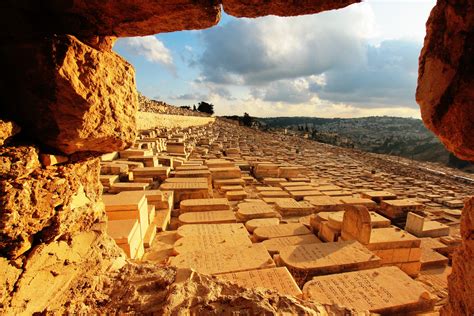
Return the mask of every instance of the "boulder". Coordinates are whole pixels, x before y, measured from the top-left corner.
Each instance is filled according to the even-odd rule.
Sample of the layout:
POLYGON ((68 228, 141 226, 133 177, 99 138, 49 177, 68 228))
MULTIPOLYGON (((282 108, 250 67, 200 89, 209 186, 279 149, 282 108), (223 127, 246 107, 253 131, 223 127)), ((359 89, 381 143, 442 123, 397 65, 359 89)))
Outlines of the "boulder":
POLYGON ((0 51, 3 56, 1 60, 3 75, 0 80, 0 86, 10 93, 3 93, 0 97, 2 103, 10 105, 4 108, 4 114, 22 126, 24 134, 66 154, 71 154, 79 151, 108 152, 120 150, 130 146, 136 135, 135 117, 138 107, 138 100, 133 67, 121 57, 111 51, 99 50, 83 43, 73 36, 62 35, 45 37, 32 41, 15 41, 1 46, 0 51))
POLYGON ((422 51, 419 60, 419 73, 416 97, 421 109, 422 118, 426 126, 430 129, 439 137, 446 147, 460 158, 466 160, 474 161, 474 115, 472 110, 474 106, 474 7, 471 1, 463 0, 461 1, 439 1, 432 11, 427 24, 427 33, 422 51))
POLYGON ((254 0, 222 0, 224 11, 229 14, 238 17, 257 17, 269 15, 286 16, 293 16, 307 14, 313 14, 324 11, 329 10, 342 8, 351 4, 360 2, 362 0, 312 0, 296 1, 274 0, 270 1, 254 0))

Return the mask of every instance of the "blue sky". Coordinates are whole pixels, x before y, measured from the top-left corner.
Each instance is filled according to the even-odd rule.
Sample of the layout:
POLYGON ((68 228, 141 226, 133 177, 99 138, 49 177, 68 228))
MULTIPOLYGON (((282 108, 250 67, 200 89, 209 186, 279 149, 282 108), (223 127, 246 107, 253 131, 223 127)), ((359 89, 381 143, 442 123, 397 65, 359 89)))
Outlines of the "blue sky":
POLYGON ((203 101, 213 102, 217 115, 249 113, 253 116, 291 116, 356 117, 374 115, 388 115, 412 117, 419 117, 419 111, 415 101, 418 56, 423 43, 426 21, 435 0, 373 0, 340 9, 313 15, 285 18, 272 16, 253 19, 239 19, 223 14, 219 24, 211 29, 160 34, 153 36, 118 39, 113 49, 125 58, 135 67, 138 90, 148 97, 176 105, 191 105, 203 101))

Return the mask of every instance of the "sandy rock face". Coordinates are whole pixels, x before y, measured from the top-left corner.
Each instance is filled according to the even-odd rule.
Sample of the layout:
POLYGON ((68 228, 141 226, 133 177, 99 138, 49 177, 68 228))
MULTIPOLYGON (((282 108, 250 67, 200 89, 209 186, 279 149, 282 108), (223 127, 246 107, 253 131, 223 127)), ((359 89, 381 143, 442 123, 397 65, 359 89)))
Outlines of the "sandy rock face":
POLYGON ((420 105, 423 120, 428 128, 435 132, 445 145, 460 158, 474 161, 474 122, 472 110, 474 107, 474 7, 471 1, 439 1, 432 11, 427 24, 427 33, 419 61, 419 71, 418 86, 416 95, 417 101, 420 105))
POLYGON ((342 8, 351 4, 360 2, 360 0, 315 0, 295 1, 291 2, 282 0, 271 1, 251 0, 222 0, 224 11, 229 14, 238 17, 258 17, 267 15, 288 16, 293 16, 307 14, 312 14, 328 10, 337 9, 342 8))
POLYGON ((135 117, 138 107, 138 102, 133 67, 118 55, 109 51, 100 51, 83 43, 73 36, 53 36, 30 42, 16 43, 2 47, 2 52, 8 56, 3 60, 5 73, 3 85, 8 87, 9 93, 3 94, 1 98, 5 104, 16 104, 5 108, 5 116, 12 118, 22 126, 25 133, 45 144, 68 154, 80 151, 108 152, 122 149, 130 145, 135 137, 135 117))
POLYGON ((453 260, 453 269, 451 274, 448 279, 449 281, 449 305, 445 306, 444 312, 449 315, 471 315, 474 311, 474 261, 474 198, 470 198, 466 203, 462 213, 461 232, 463 241, 462 245, 454 255, 453 260))
POLYGON ((94 222, 104 216, 104 208, 100 200, 102 188, 98 177, 100 166, 98 159, 92 159, 84 162, 74 163, 42 169, 39 164, 37 151, 32 147, 11 147, 7 148, 0 148, 0 158, 2 162, 2 167, 7 166, 0 174, 0 245, 0 255, 9 258, 15 258, 27 251, 34 245, 40 242, 49 242, 62 238, 66 238, 81 231, 89 230, 94 222))
POLYGON ((56 314, 63 314, 68 305, 73 304, 76 299, 95 286, 98 281, 98 275, 102 275, 108 271, 121 268, 125 262, 124 254, 117 247, 114 241, 102 232, 93 231, 76 234, 66 241, 59 241, 37 246, 31 251, 27 258, 22 257, 14 261, 9 261, 4 258, 0 258, 0 306, 0 313, 7 315, 30 315, 36 312, 45 312, 52 311, 56 314))

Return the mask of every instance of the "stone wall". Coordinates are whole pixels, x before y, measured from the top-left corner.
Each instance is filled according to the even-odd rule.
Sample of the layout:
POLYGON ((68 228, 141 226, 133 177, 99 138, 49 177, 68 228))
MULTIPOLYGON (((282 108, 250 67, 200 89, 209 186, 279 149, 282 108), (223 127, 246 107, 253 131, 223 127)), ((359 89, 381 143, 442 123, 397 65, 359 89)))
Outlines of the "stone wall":
POLYGON ((195 126, 200 126, 208 124, 214 122, 216 118, 214 117, 204 117, 190 116, 174 115, 160 114, 145 112, 138 112, 137 119, 137 125, 138 129, 149 129, 158 127, 163 128, 171 129, 172 128, 181 127, 183 128, 195 126))

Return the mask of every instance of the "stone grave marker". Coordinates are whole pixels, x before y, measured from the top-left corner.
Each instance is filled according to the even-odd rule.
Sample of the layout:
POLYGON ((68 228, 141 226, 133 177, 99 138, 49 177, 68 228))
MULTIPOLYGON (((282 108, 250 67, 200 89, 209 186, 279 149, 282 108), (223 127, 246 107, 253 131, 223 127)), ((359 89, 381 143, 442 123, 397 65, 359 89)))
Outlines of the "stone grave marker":
POLYGON ((304 235, 285 237, 267 239, 262 242, 263 244, 271 255, 279 253, 281 249, 286 248, 284 247, 304 244, 321 243, 321 242, 315 235, 309 234, 308 235, 304 235))
POLYGON ((429 310, 433 305, 433 299, 427 290, 419 283, 413 280, 402 271, 396 267, 382 267, 380 268, 316 277, 304 285, 303 290, 303 298, 323 304, 336 304, 361 311, 367 310, 373 313, 401 315, 410 312, 422 311, 429 310))
POLYGON ((181 254, 171 259, 170 264, 178 268, 191 268, 203 274, 219 274, 275 267, 275 263, 269 255, 264 246, 259 244, 254 244, 249 246, 243 246, 213 250, 181 254))
POLYGON ((288 224, 281 224, 273 226, 268 226, 256 228, 254 231, 254 235, 258 241, 262 241, 267 239, 292 236, 303 235, 311 234, 311 231, 305 226, 299 223, 292 223, 288 224))
POLYGON ((346 241, 342 242, 335 242, 306 244, 294 246, 288 246, 280 250, 280 259, 283 264, 288 267, 290 271, 296 275, 302 275, 309 276, 330 274, 372 268, 380 266, 380 258, 375 255, 361 244, 356 241, 346 241))
POLYGON ((232 223, 236 222, 236 218, 234 214, 231 210, 225 210, 221 211, 217 211, 197 212, 190 212, 182 214, 178 218, 181 224, 185 225, 186 224, 207 224, 228 223, 232 223))
POLYGON ((276 267, 278 268, 273 268, 231 273, 221 274, 218 277, 237 284, 246 288, 264 288, 274 290, 283 295, 290 295, 300 297, 302 293, 298 286, 286 267, 276 267))

